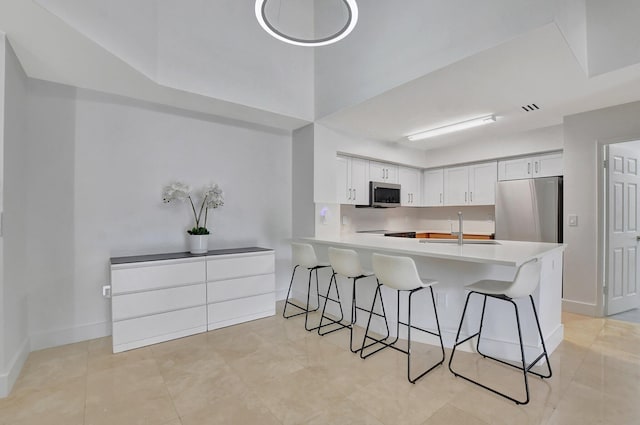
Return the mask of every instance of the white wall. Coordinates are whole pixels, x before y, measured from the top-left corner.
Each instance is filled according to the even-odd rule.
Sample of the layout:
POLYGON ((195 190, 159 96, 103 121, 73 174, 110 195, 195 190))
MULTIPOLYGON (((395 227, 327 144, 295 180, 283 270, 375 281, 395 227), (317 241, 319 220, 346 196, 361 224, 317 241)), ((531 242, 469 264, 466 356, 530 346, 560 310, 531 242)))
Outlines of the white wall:
MULTIPOLYGON (((254 1, 220 0, 213 2, 190 0, 163 2, 145 0, 133 2, 122 0, 106 2, 98 0, 37 0, 42 5, 69 25, 154 81, 168 87, 311 121, 314 116, 313 78, 314 62, 313 50, 285 44, 268 35, 257 23, 254 11, 254 1)), ((298 19, 306 16, 310 21, 314 15, 299 13, 298 19)))
POLYGON ((314 187, 314 129, 313 125, 309 125, 293 132, 292 137, 292 236, 295 238, 315 235, 315 223, 314 218, 315 214, 314 195, 313 191, 314 187))
POLYGON ((565 169, 564 188, 564 215, 577 214, 579 218, 579 227, 564 227, 564 241, 567 245, 565 253, 564 300, 564 309, 595 315, 603 314, 602 277, 603 270, 602 255, 599 251, 603 235, 602 224, 602 168, 598 162, 602 159, 600 153, 603 145, 616 142, 640 140, 640 101, 565 117, 564 122, 564 165, 565 169))
MULTIPOLYGON (((78 312, 85 300, 85 286, 74 278, 74 269, 77 256, 83 254, 76 249, 74 242, 75 233, 74 214, 76 103, 76 89, 66 86, 48 83, 36 80, 29 80, 29 91, 28 102, 29 120, 28 131, 27 192, 29 208, 26 216, 29 226, 25 235, 31 260, 29 268, 24 270, 29 284, 29 332, 34 341, 33 349, 56 344, 58 335, 49 337, 48 332, 68 329, 71 335, 64 335, 74 341, 81 339, 77 329, 71 330, 78 321, 86 326, 78 312)), ((93 230, 79 228, 80 232, 93 232, 93 230)), ((103 325, 101 333, 106 332, 103 325)))
MULTIPOLYGON (((29 351, 27 304, 27 290, 28 282, 25 271, 31 267, 31 258, 27 256, 27 232, 31 224, 26 217, 30 207, 27 197, 29 172, 27 168, 28 156, 26 135, 27 109, 26 105, 27 91, 27 82, 26 77, 10 45, 2 40, 4 45, 4 96, 0 99, 4 105, 4 113, 3 186, 4 190, 3 233, 3 261, 1 289, 2 293, 2 304, 0 325, 3 329, 2 362, 0 369, 0 397, 6 395, 16 379, 29 351)), ((37 205, 39 214, 47 214, 46 206, 37 205)), ((41 182, 40 189, 46 191, 46 182, 41 182)))
POLYGON ((416 208, 407 207, 389 208, 357 208, 351 205, 340 205, 341 233, 351 233, 366 230, 377 230, 430 232, 445 233, 458 230, 458 221, 457 212, 462 210, 464 218, 463 233, 477 233, 482 234, 495 232, 495 206, 424 207, 416 208))
MULTIPOLYGON (((30 274, 31 283, 29 305, 31 316, 30 329, 34 349, 100 336, 109 332, 109 301, 101 297, 100 287, 109 282, 108 257, 136 254, 187 250, 186 230, 192 223, 190 209, 185 205, 166 205, 160 200, 163 186, 175 180, 180 180, 199 188, 212 181, 219 183, 226 193, 225 205, 209 214, 210 249, 238 246, 266 246, 276 249, 276 276, 278 289, 286 288, 290 270, 290 257, 288 240, 291 236, 291 135, 240 126, 210 116, 195 114, 83 90, 79 90, 31 80, 29 102, 31 168, 29 188, 48 182, 56 190, 54 195, 43 195, 47 212, 36 211, 33 224, 47 235, 28 243, 35 266, 30 274), (62 211, 54 216, 45 217, 53 211, 62 211)), ((37 190, 30 199, 40 200, 37 190)))
POLYGON ((547 127, 499 138, 478 140, 427 151, 425 158, 425 167, 430 168, 462 163, 486 160, 541 152, 559 150, 563 149, 563 128, 561 124, 556 126, 547 127))

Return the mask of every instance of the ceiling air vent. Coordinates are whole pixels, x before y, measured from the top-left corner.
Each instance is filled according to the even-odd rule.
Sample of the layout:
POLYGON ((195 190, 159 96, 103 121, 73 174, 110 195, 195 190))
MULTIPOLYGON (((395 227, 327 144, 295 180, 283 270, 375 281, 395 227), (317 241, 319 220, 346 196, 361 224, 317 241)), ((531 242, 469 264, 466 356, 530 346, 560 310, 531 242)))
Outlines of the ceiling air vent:
POLYGON ((535 111, 540 109, 535 103, 531 103, 533 104, 530 104, 522 106, 522 109, 526 112, 530 112, 535 111))

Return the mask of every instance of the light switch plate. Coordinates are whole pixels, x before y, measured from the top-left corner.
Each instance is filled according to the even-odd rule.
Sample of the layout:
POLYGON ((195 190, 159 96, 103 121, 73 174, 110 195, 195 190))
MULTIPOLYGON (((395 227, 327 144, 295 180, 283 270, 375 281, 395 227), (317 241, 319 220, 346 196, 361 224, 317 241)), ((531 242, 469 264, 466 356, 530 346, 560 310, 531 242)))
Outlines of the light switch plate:
POLYGON ((568 225, 572 227, 574 227, 578 226, 578 216, 575 214, 569 214, 568 217, 568 225))

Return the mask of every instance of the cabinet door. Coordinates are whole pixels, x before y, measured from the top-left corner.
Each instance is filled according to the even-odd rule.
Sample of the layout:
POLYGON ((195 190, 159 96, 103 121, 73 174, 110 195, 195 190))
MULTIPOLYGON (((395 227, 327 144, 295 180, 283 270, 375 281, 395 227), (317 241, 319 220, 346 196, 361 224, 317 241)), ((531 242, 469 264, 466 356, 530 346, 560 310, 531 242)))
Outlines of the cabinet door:
POLYGON ((440 206, 444 205, 443 191, 444 185, 444 178, 443 169, 437 169, 433 170, 424 171, 423 184, 423 206, 440 206))
POLYGON ((495 188, 497 180, 497 163, 493 161, 488 163, 477 164, 469 166, 469 192, 468 205, 495 205, 495 188))
POLYGON ((563 158, 562 153, 553 153, 538 156, 533 158, 533 169, 534 177, 542 177, 559 176, 563 175, 563 158))
POLYGON ((389 164, 385 164, 386 170, 386 177, 385 182, 390 183, 397 183, 399 182, 398 171, 399 167, 396 165, 389 164))
POLYGON ((358 158, 350 158, 351 164, 350 170, 351 172, 351 203, 359 205, 365 205, 369 203, 369 161, 358 158))
POLYGON ((387 182, 387 164, 382 163, 373 161, 369 161, 369 172, 371 181, 378 182, 387 182))
POLYGON ((347 204, 351 203, 352 194, 350 186, 350 181, 349 158, 341 156, 337 156, 336 171, 337 172, 336 179, 336 186, 337 204, 347 204))
POLYGON ((459 205, 466 205, 468 202, 468 190, 469 170, 467 166, 447 168, 444 169, 444 205, 452 206, 459 205))
POLYGON ((420 170, 408 167, 398 167, 398 180, 401 187, 401 206, 421 206, 420 192, 421 174, 420 170))
POLYGON ((533 177, 533 165, 530 157, 519 158, 498 161, 498 180, 502 181, 505 180, 511 180, 531 178, 533 177))

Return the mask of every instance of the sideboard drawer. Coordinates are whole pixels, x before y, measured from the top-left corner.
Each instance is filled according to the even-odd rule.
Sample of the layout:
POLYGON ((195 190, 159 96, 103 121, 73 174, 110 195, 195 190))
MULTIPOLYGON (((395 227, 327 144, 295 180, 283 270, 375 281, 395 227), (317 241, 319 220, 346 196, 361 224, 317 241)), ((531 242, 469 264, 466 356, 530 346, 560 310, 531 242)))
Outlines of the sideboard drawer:
POLYGON ((233 299, 274 292, 275 288, 275 274, 267 274, 220 281, 207 282, 207 303, 223 301, 233 299))
POLYGON ((206 290, 205 283, 151 291, 117 295, 112 296, 112 320, 117 321, 137 317, 160 313, 192 307, 205 305, 206 290))
POLYGON ((234 257, 218 258, 208 258, 207 263, 207 281, 232 279, 233 278, 274 273, 275 266, 274 255, 271 251, 270 253, 255 255, 246 255, 234 257))
MULTIPOLYGON (((219 322, 227 322, 244 317, 250 316, 261 315, 261 313, 267 313, 272 316, 275 309, 275 293, 268 293, 249 297, 220 302, 208 305, 208 321, 210 325, 219 322)), ((263 317, 268 314, 262 314, 263 317)))
POLYGON ((202 261, 185 261, 180 263, 156 264, 126 268, 113 268, 111 272, 112 295, 130 292, 135 292, 196 283, 205 282, 205 267, 203 267, 202 261))
POLYGON ((192 308, 119 321, 113 323, 113 351, 117 352, 194 334, 206 331, 206 305, 192 308))

